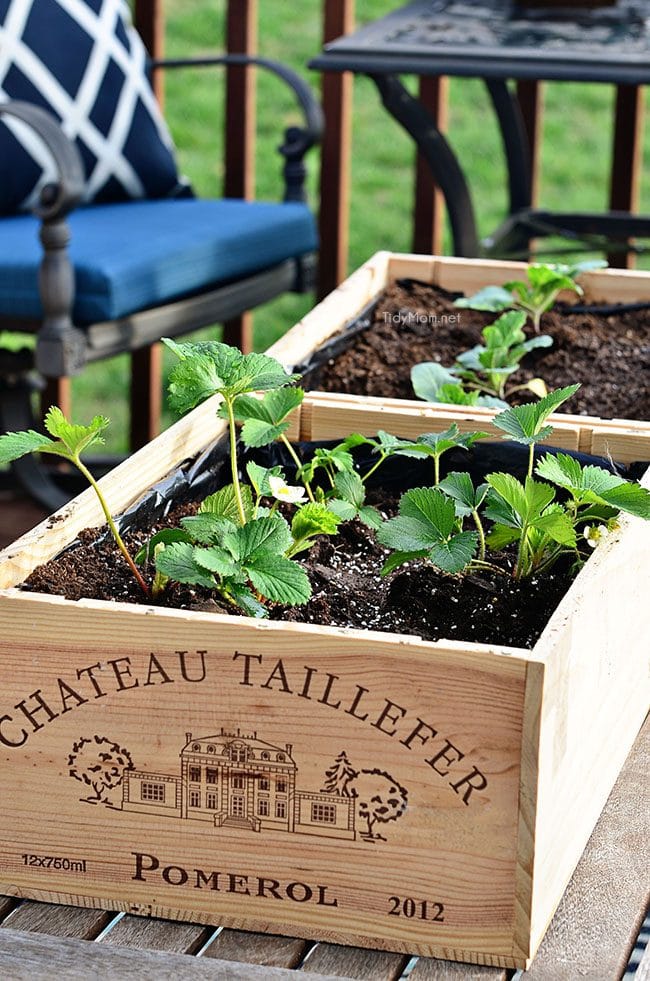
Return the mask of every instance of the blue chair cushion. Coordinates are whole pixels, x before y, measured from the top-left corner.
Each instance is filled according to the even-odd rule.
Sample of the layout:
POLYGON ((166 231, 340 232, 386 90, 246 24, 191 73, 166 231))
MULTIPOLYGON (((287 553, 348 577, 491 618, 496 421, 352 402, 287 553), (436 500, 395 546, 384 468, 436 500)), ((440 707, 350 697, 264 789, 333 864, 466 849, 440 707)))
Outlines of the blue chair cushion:
MULTIPOLYGON (((221 200, 176 199, 90 206, 78 209, 69 216, 71 234, 70 257, 75 269, 76 293, 74 320, 79 325, 114 319, 204 289, 207 284, 219 285, 316 249, 317 237, 313 215, 306 205, 293 203, 282 204, 225 199, 221 200)), ((21 318, 40 318, 42 313, 37 284, 38 267, 43 253, 38 237, 39 222, 29 214, 4 218, 0 223, 0 315, 21 318)))
MULTIPOLYGON (((127 0, 0 0, 0 102, 11 98, 34 103, 52 112, 69 138, 75 141, 83 160, 86 175, 85 202, 162 197, 175 193, 180 184, 175 162, 172 142, 146 75, 147 54, 131 24, 127 0)), ((33 132, 21 122, 4 116, 0 128, 0 215, 32 208, 42 185, 57 174, 51 156, 33 132)))

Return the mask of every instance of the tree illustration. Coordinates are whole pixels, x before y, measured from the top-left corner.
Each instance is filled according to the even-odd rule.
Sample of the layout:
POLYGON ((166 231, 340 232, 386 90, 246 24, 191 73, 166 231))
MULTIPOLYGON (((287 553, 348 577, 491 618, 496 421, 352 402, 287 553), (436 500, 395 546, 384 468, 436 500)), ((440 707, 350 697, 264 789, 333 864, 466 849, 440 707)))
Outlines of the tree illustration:
POLYGON ((346 752, 342 751, 336 758, 332 766, 326 770, 326 780, 321 792, 329 793, 344 797, 350 797, 355 796, 349 786, 351 780, 359 776, 358 771, 354 770, 349 761, 346 752))
POLYGON ((90 803, 103 803, 107 806, 111 806, 106 797, 107 793, 121 784, 126 770, 135 769, 130 752, 108 737, 95 735, 89 738, 82 738, 74 743, 68 759, 69 775, 85 784, 95 792, 91 796, 79 799, 90 803))
POLYGON ((396 820, 406 811, 408 792, 386 771, 375 768, 362 770, 354 780, 350 788, 351 794, 357 798, 357 809, 359 817, 367 822, 367 832, 362 832, 361 836, 370 841, 386 840, 384 836, 374 831, 375 825, 396 820))

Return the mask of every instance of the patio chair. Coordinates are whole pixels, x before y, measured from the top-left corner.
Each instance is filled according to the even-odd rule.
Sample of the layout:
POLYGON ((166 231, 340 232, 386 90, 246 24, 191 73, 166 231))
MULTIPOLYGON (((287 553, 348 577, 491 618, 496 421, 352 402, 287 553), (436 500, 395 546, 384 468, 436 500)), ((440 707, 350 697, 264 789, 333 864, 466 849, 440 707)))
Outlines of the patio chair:
MULTIPOLYGON (((314 219, 305 201, 303 156, 320 139, 323 115, 307 84, 288 68, 268 59, 239 55, 151 62, 130 22, 126 0, 0 0, 0 329, 36 333, 35 353, 0 349, 0 432, 32 428, 33 365, 42 377, 61 378, 79 373, 88 363, 143 348, 161 339, 229 320, 285 292, 310 290, 314 280, 317 240, 314 219), (198 199, 177 172, 171 138, 155 101, 148 74, 152 67, 251 65, 271 71, 291 87, 301 109, 304 124, 287 128, 279 151, 284 159, 284 201, 280 203, 198 199)), ((35 459, 29 457, 14 464, 14 474, 33 497, 52 510, 69 499, 35 459)))

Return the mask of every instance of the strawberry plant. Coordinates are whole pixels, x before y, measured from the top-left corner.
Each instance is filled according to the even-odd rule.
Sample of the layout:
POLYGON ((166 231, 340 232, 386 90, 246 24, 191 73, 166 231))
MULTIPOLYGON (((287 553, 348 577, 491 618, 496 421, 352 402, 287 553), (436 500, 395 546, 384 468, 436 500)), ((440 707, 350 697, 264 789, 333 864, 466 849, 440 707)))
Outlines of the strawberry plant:
MULTIPOLYGON (((453 472, 435 486, 407 491, 400 500, 399 515, 386 521, 377 532, 378 540, 392 551, 383 568, 384 575, 410 560, 425 560, 448 574, 483 568, 505 574, 505 564, 495 561, 495 554, 512 545, 516 551, 511 573, 517 581, 548 569, 564 554, 573 553, 579 565, 584 561, 579 549, 578 529, 582 526, 582 538, 593 547, 614 527, 621 510, 650 521, 650 491, 592 464, 585 467, 567 454, 547 455, 534 465, 534 447, 552 434, 552 426, 547 423, 548 416, 576 391, 576 385, 552 392, 534 404, 508 408, 492 420, 508 439, 529 446, 527 474, 523 482, 507 472, 488 473, 485 482, 476 488, 467 473, 453 472), (470 516, 475 527, 467 531, 464 522, 470 516), (486 519, 493 522, 488 534, 483 526, 486 519), (600 522, 596 528, 588 523, 593 521, 600 522)), ((427 444, 444 445, 446 434, 427 434, 427 444)), ((478 438, 486 434, 469 434, 478 438)))
POLYGON ((106 417, 96 415, 88 426, 70 423, 59 408, 55 406, 49 409, 44 420, 44 426, 49 436, 32 430, 3 434, 0 438, 0 465, 9 463, 30 453, 44 453, 54 455, 67 460, 79 470, 95 491, 111 533, 118 547, 140 587, 145 594, 149 593, 148 587, 123 541, 112 516, 102 490, 90 471, 82 461, 81 456, 89 447, 103 443, 103 433, 110 423, 106 417))
POLYGON ((522 329, 526 318, 524 313, 510 310, 482 330, 483 343, 459 355, 454 366, 448 369, 436 362, 423 362, 411 368, 411 380, 416 395, 425 401, 503 408, 507 407, 509 398, 517 391, 528 389, 538 396, 544 396, 547 391, 544 381, 538 377, 520 385, 508 385, 509 377, 519 369, 521 360, 528 352, 536 348, 549 347, 553 343, 550 335, 540 335, 527 340, 522 329))
POLYGON ((559 293, 563 290, 569 290, 580 296, 584 293, 575 278, 582 272, 605 267, 606 263, 600 260, 590 260, 574 264, 532 264, 527 267, 526 280, 513 280, 502 286, 490 286, 485 288, 468 298, 461 298, 455 301, 457 307, 494 312, 499 312, 510 309, 523 311, 531 320, 535 333, 539 334, 542 314, 553 307, 559 293))

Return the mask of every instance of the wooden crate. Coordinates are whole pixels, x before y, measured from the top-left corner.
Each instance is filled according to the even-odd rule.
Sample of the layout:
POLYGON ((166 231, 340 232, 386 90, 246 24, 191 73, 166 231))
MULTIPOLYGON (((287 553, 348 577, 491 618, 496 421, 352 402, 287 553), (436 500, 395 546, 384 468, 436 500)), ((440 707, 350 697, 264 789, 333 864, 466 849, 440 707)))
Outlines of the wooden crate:
MULTIPOLYGON (((501 285, 513 279, 524 277, 527 264, 521 262, 414 255, 378 252, 356 271, 271 347, 267 352, 289 367, 303 364, 319 347, 339 334, 390 284, 401 278, 411 278, 469 295, 489 285, 501 285)), ((584 290, 584 302, 594 304, 650 302, 650 273, 626 270, 605 269, 582 273, 579 281, 584 290)), ((612 420, 601 425, 622 427, 631 433, 650 433, 650 421, 635 421, 631 430, 624 420, 612 420)), ((418 412, 424 403, 420 400, 388 400, 391 406, 401 405, 409 412, 418 412)), ((344 396, 345 404, 383 404, 380 400, 357 396, 344 396)), ((462 419, 467 407, 447 405, 443 407, 450 419, 462 419)), ((471 410, 488 419, 490 410, 475 409, 471 410)), ((586 417, 566 415, 568 421, 584 421, 586 417)), ((590 436, 584 436, 585 446, 589 444, 590 436)), ((568 293, 561 298, 570 299, 572 294, 568 293)))
MULTIPOLYGON (((101 514, 89 490, 0 555, 0 719, 3 833, 0 845, 0 892, 43 900, 114 909, 509 967, 525 967, 533 956, 648 709, 647 588, 650 523, 624 518, 619 531, 590 558, 532 650, 276 622, 29 594, 15 588, 30 571, 74 539, 83 526, 101 524, 101 514)), ((212 399, 103 479, 112 509, 121 511, 171 468, 224 433, 212 399)), ((292 431, 303 438, 336 436, 350 427, 374 433, 379 411, 338 405, 335 397, 308 397, 292 431)), ((438 406, 419 405, 416 417, 401 404, 380 411, 382 427, 404 437, 448 425, 438 406)), ((636 455, 650 460, 650 435, 612 429, 612 444, 623 457, 630 439, 636 455)), ((606 437, 565 418, 561 431, 565 446, 606 437)))

